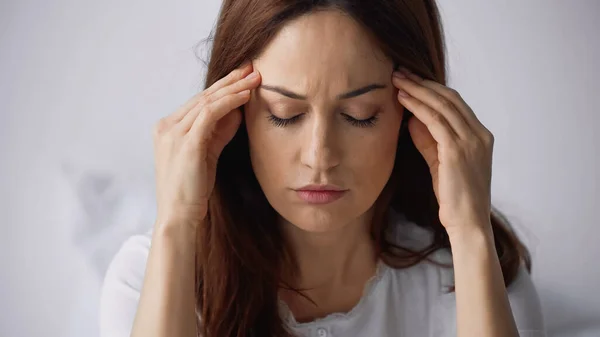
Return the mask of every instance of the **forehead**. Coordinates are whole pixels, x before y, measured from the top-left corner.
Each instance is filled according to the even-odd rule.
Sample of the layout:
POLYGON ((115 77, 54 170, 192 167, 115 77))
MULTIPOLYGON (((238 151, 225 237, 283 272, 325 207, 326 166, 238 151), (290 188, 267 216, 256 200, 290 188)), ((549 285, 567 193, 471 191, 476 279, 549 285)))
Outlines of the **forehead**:
POLYGON ((326 95, 333 96, 343 91, 373 82, 385 82, 390 81, 393 64, 381 51, 367 31, 349 16, 337 11, 325 11, 308 14, 286 24, 267 46, 253 64, 261 74, 264 83, 281 85, 309 95, 326 95))

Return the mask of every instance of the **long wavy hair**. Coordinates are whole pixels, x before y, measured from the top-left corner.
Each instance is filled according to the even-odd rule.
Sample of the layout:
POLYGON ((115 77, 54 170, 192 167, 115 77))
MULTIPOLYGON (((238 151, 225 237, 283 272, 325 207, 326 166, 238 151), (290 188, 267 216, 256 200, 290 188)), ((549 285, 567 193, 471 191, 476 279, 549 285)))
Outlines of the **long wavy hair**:
MULTIPOLYGON (((224 149, 218 163, 215 186, 209 201, 209 210, 206 222, 198 231, 197 272, 197 311, 200 316, 199 331, 203 337, 291 336, 279 314, 278 289, 286 286, 281 279, 284 266, 292 261, 277 221, 277 214, 267 201, 252 170, 246 128, 243 122, 233 139, 224 149)), ((374 36, 379 46, 397 66, 402 65, 424 78, 446 85, 445 48, 441 21, 435 0, 223 0, 216 27, 208 39, 212 42, 205 83, 207 88, 247 61, 255 59, 284 25, 299 16, 322 10, 339 10, 350 16, 374 36)), ((394 268, 406 268, 427 259, 434 252, 441 249, 450 249, 449 238, 439 219, 439 207, 434 192, 429 168, 413 143, 407 129, 407 120, 411 113, 406 109, 399 137, 394 169, 388 182, 375 204, 375 215, 371 229, 371 235, 379 256, 384 262, 394 268), (390 208, 404 215, 409 221, 432 232, 433 240, 429 246, 417 251, 395 245, 387 239, 388 223, 387 218, 390 208)), ((514 280, 521 262, 531 271, 530 254, 500 214, 493 206, 490 216, 495 243, 506 286, 514 280)))

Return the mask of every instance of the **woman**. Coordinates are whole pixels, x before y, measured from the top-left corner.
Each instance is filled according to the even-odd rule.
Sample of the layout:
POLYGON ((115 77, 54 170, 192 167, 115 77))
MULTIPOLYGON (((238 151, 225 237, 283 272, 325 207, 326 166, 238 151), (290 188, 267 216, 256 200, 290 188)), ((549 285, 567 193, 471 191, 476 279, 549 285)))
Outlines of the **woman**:
POLYGON ((152 233, 129 238, 112 262, 102 292, 101 327, 103 336, 302 336, 493 336, 545 336, 538 298, 529 276, 530 262, 526 248, 492 209, 490 194, 493 137, 458 94, 447 87, 442 29, 434 0, 394 1, 324 1, 228 0, 222 4, 204 90, 171 115, 162 119, 155 128, 155 144, 158 214, 152 233))

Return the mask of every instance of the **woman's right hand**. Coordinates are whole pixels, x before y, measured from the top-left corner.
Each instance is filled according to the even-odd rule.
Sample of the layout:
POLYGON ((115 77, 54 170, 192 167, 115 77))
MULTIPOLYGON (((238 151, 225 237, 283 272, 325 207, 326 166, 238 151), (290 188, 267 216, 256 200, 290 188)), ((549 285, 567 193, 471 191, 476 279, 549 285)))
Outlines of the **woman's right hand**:
POLYGON ((260 82, 260 76, 257 71, 252 72, 252 64, 248 62, 215 83, 210 87, 193 97, 185 104, 172 114, 161 119, 154 128, 154 147, 157 199, 157 226, 164 226, 173 222, 186 224, 195 227, 204 220, 208 209, 208 200, 214 187, 218 159, 224 147, 234 136, 240 124, 242 116, 239 107, 249 101, 250 90, 256 88, 260 82), (252 78, 246 75, 257 75, 252 78))

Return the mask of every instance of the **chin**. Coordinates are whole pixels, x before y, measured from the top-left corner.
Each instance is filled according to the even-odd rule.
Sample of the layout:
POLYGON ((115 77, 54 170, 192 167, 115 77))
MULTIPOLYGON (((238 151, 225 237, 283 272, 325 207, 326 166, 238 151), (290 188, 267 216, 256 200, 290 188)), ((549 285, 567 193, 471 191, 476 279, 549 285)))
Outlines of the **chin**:
POLYGON ((288 209, 289 212, 280 212, 279 214, 287 221, 297 228, 307 232, 322 233, 339 230, 355 219, 358 215, 354 216, 347 208, 342 209, 338 207, 333 208, 320 206, 306 205, 300 206, 294 205, 292 209, 288 209))

